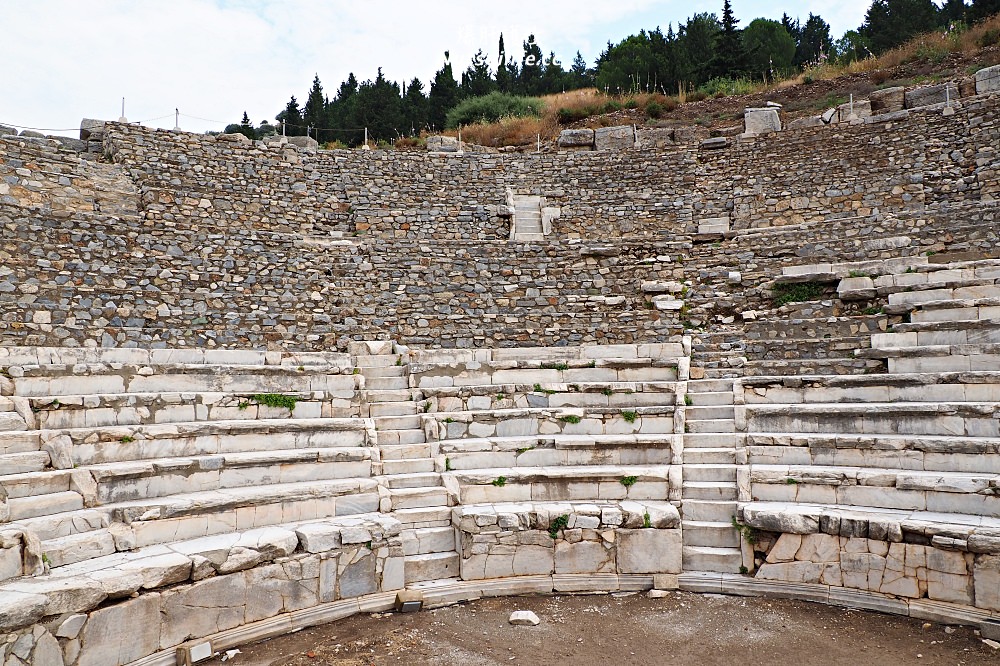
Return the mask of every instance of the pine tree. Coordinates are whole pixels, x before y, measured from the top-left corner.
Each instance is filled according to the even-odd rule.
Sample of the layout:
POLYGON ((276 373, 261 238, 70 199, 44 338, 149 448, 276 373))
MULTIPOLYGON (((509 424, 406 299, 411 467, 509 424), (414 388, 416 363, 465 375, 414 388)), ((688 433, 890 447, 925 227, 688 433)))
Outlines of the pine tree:
POLYGON ((496 73, 496 87, 499 91, 507 93, 512 92, 513 83, 507 65, 508 61, 502 32, 499 39, 498 52, 498 61, 496 73))
POLYGON ((745 56, 740 37, 740 32, 737 28, 738 22, 733 12, 730 0, 724 0, 721 25, 722 29, 716 37, 715 46, 715 51, 710 68, 712 76, 716 77, 737 78, 743 75, 743 68, 745 56))
POLYGON ((257 137, 255 129, 251 123, 248 115, 246 111, 244 111, 243 116, 238 131, 245 136, 254 141, 257 137))
POLYGON ((968 17, 970 21, 981 21, 994 15, 1000 13, 1000 0, 973 0, 968 11, 968 17))
POLYGON ((283 111, 276 115, 275 119, 280 123, 284 121, 285 125, 284 129, 287 136, 301 136, 305 135, 304 123, 298 103, 293 95, 283 111))
POLYGON ((801 66, 810 63, 821 63, 833 53, 833 42, 831 37, 829 24, 818 15, 810 13, 808 19, 801 29, 794 63, 801 66))
POLYGON ((568 89, 579 89, 593 86, 593 77, 587 66, 586 62, 579 51, 577 51, 570 72, 568 89))
POLYGON ((544 58, 541 48, 535 41, 533 33, 523 44, 524 54, 521 63, 521 68, 517 88, 519 93, 530 95, 536 95, 540 93, 542 84, 542 78, 544 71, 544 58))
POLYGON ((450 60, 450 53, 445 51, 445 64, 436 74, 431 86, 428 101, 428 121, 432 128, 440 131, 445 127, 447 114, 457 103, 459 99, 459 87, 454 77, 450 60))
POLYGON ((424 88, 419 78, 414 78, 407 88, 403 96, 402 106, 403 120, 403 133, 411 136, 418 135, 427 125, 427 99, 423 92, 424 88))
POLYGON ((368 129, 369 139, 376 141, 391 141, 402 135, 403 116, 401 110, 402 102, 398 84, 387 80, 379 67, 375 81, 366 81, 360 85, 356 98, 355 113, 360 125, 368 129))
POLYGON ((480 49, 473 58, 470 66, 462 75, 462 82, 461 87, 464 96, 469 97, 483 96, 495 90, 496 86, 490 70, 488 59, 480 49))
MULTIPOLYGON (((314 80, 305 105, 303 109, 303 119, 308 127, 318 128, 327 126, 326 110, 327 104, 319 78, 318 74, 314 76, 314 80)), ((312 136, 317 139, 317 133, 313 130, 312 136)))
POLYGON ((874 0, 866 15, 865 22, 861 30, 862 34, 868 39, 876 55, 895 47, 922 33, 936 29, 939 24, 938 8, 931 0, 874 0))

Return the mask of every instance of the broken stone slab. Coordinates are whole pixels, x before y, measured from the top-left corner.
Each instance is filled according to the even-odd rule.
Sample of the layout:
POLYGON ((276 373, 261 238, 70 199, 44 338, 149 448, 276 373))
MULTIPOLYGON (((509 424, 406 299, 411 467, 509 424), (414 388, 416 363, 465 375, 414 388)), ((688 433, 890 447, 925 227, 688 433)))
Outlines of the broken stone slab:
POLYGON ((676 136, 676 132, 674 128, 650 128, 637 131, 637 144, 639 148, 662 148, 675 145, 677 141, 676 136))
POLYGON ((834 119, 837 116, 838 112, 836 108, 831 108, 826 111, 820 116, 823 122, 829 125, 834 119))
POLYGON ((843 301, 869 300, 876 297, 876 292, 874 281, 869 277, 849 277, 841 280, 838 286, 838 297, 843 301))
POLYGON ((559 136, 558 145, 561 148, 585 148, 592 149, 595 144, 595 133, 593 129, 568 129, 562 131, 559 136))
POLYGON ((0 136, 6 136, 11 135, 15 136, 18 134, 18 130, 16 128, 0 125, 0 136))
POLYGON ((978 70, 975 74, 975 86, 976 94, 981 95, 988 94, 1000 91, 1000 64, 994 66, 978 70))
POLYGON ((102 140, 105 132, 106 122, 102 120, 84 118, 81 122, 80 129, 80 140, 87 141, 98 141, 102 140))
POLYGON ((869 98, 871 105, 872 114, 879 114, 895 112, 903 109, 905 104, 905 87, 898 86, 874 91, 870 93, 869 98))
POLYGON ((540 624, 540 620, 534 612, 530 611, 514 611, 510 616, 509 623, 514 626, 537 626, 540 624))
POLYGON ((872 108, 869 100, 855 100, 852 105, 850 102, 837 106, 838 118, 836 122, 845 123, 860 119, 866 118, 872 116, 872 108))
POLYGON ((251 143, 251 139, 242 133, 229 133, 225 134, 221 134, 216 137, 217 141, 248 144, 251 143))
POLYGON ((294 136, 296 137, 287 137, 289 146, 290 144, 299 148, 308 149, 318 149, 319 145, 318 141, 310 137, 294 136))
POLYGON ((758 135, 781 131, 782 127, 779 114, 777 108, 746 108, 744 113, 745 133, 752 135, 758 135))
POLYGON ((944 104, 950 99, 952 103, 958 101, 960 97, 958 89, 954 83, 949 82, 930 86, 922 87, 910 90, 905 93, 905 108, 909 109, 938 104, 944 104))
POLYGON ((48 598, 42 594, 25 593, 12 591, 5 589, 0 594, 0 632, 12 631, 35 623, 45 615, 48 602, 48 598))
POLYGON ((715 218, 706 218, 698 222, 698 235, 708 235, 723 234, 730 231, 731 222, 729 217, 719 217, 715 218))
POLYGON ((725 137, 715 137, 701 141, 700 148, 704 150, 715 150, 727 148, 730 143, 729 138, 725 137))
POLYGON ((825 124, 821 116, 812 116, 805 118, 801 118, 793 120, 788 124, 788 129, 800 129, 825 126, 825 124))
POLYGON ((626 150, 635 147, 635 133, 632 126, 616 126, 614 127, 599 128, 594 131, 594 144, 596 150, 626 150))
POLYGON ((427 137, 427 150, 430 152, 442 152, 455 153, 459 151, 459 143, 457 138, 448 136, 438 135, 427 137))

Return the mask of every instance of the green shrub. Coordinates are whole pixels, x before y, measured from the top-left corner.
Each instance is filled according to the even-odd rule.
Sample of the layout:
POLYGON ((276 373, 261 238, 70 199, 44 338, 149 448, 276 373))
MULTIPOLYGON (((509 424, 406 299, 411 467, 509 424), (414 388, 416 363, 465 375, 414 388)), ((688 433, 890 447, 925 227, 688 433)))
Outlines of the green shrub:
POLYGON ((498 92, 494 92, 484 96, 475 97, 464 100, 447 114, 446 125, 450 130, 463 125, 495 123, 504 118, 540 117, 543 109, 542 99, 523 97, 498 92))
POLYGON ((733 95, 748 94, 754 91, 754 85, 752 81, 746 78, 736 78, 716 77, 705 83, 699 90, 707 96, 733 95))
POLYGON ((554 519, 553 520, 548 531, 552 539, 557 539, 560 531, 564 529, 568 526, 569 518, 568 514, 563 514, 554 519))
POLYGON ((638 108, 638 101, 633 98, 631 98, 625 102, 624 107, 628 109, 634 109, 638 108))
POLYGON ((609 100, 602 106, 602 113, 612 113, 617 111, 621 111, 623 107, 621 103, 615 100, 609 100))
POLYGON ((652 100, 645 106, 645 112, 648 117, 654 119, 660 118, 664 112, 664 107, 657 102, 652 100))
POLYGON ((560 108, 557 113, 559 124, 570 124, 587 118, 597 113, 597 109, 591 106, 573 109, 569 108, 560 108))

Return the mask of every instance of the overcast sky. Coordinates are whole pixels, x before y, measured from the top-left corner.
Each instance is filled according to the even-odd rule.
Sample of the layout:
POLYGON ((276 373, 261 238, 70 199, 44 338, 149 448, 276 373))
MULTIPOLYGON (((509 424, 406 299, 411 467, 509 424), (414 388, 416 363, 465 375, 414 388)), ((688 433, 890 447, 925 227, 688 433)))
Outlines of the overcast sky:
MULTIPOLYGON (((521 54, 521 43, 531 32, 546 53, 554 50, 567 68, 578 49, 591 65, 609 40, 615 42, 642 29, 676 23, 699 11, 721 13, 722 0, 502 0, 486 3, 451 0, 349 0, 0 0, 0 18, 4 25, 0 54, 4 72, 0 90, 0 123, 47 129, 77 128, 81 118, 117 119, 124 96, 127 119, 153 126, 174 127, 173 109, 180 108, 182 129, 192 131, 221 130, 226 123, 239 122, 245 109, 254 123, 274 118, 293 94, 302 102, 316 73, 330 96, 351 71, 361 80, 374 78, 379 65, 390 80, 431 79, 449 49, 458 74, 480 47, 495 61, 498 35, 504 32, 508 54, 521 54)), ((779 19, 783 11, 804 19, 813 11, 831 24, 834 40, 862 22, 870 0, 848 0, 834 3, 818 0, 734 0, 734 10, 743 27, 757 16, 779 19)), ((74 130, 48 133, 75 135, 74 130)))

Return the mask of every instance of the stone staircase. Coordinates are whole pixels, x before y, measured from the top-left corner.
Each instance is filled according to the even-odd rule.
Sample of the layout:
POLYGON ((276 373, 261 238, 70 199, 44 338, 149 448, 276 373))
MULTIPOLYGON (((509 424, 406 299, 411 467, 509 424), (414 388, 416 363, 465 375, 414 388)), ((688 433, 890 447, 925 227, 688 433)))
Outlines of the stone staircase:
POLYGON ((682 517, 683 539, 683 562, 685 571, 703 571, 725 573, 738 573, 742 564, 739 536, 732 524, 732 518, 736 515, 738 498, 737 465, 742 454, 744 437, 736 432, 733 384, 732 379, 690 380, 687 385, 685 416, 682 517))
POLYGON ((514 204, 513 241, 544 241, 544 231, 542 222, 541 201, 541 196, 518 195, 513 195, 514 204))
POLYGON ((375 425, 377 445, 381 462, 381 475, 376 477, 380 484, 381 510, 390 513, 401 522, 406 568, 406 584, 458 577, 459 566, 451 520, 452 499, 443 484, 440 471, 436 469, 431 445, 427 442, 421 422, 424 406, 421 390, 409 388, 409 363, 404 361, 407 355, 405 350, 398 350, 388 341, 351 343, 354 364, 364 378, 364 404, 375 425))

